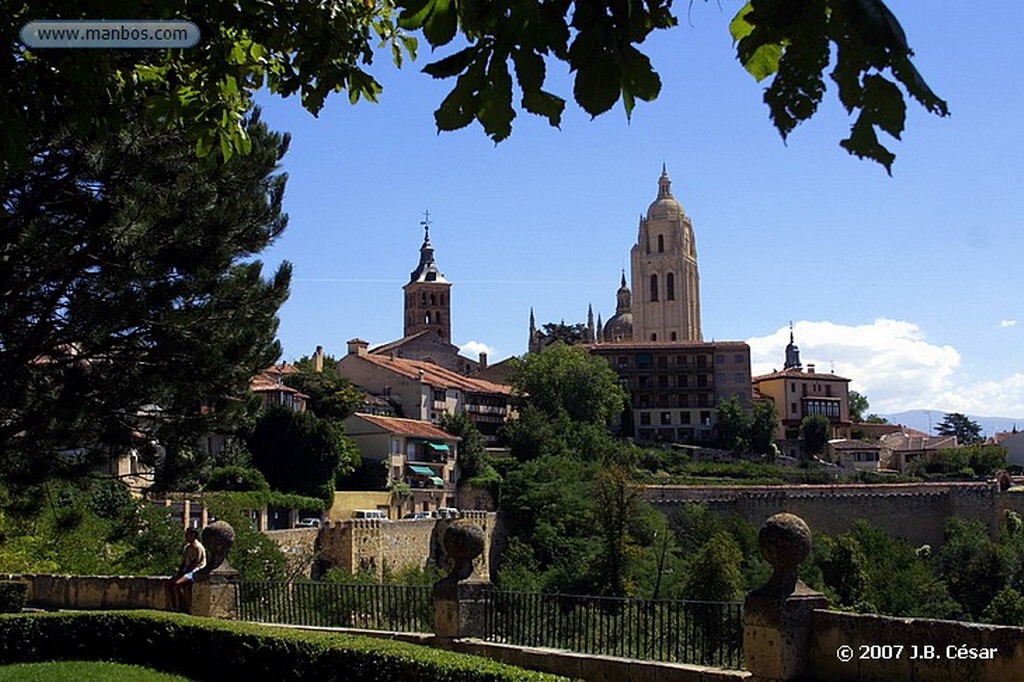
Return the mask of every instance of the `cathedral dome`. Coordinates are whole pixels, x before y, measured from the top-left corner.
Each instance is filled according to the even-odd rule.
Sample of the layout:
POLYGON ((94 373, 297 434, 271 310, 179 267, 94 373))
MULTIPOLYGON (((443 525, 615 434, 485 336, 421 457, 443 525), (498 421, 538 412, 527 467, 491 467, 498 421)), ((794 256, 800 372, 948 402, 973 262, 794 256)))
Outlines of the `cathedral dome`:
POLYGON ((603 339, 608 342, 625 341, 631 341, 633 337, 633 316, 631 312, 623 312, 615 315, 609 319, 604 328, 603 335, 603 339))
POLYGON ((659 187, 657 200, 651 203, 647 211, 646 220, 656 220, 678 218, 682 218, 685 214, 682 206, 671 193, 671 181, 666 170, 663 166, 663 171, 659 180, 659 187))

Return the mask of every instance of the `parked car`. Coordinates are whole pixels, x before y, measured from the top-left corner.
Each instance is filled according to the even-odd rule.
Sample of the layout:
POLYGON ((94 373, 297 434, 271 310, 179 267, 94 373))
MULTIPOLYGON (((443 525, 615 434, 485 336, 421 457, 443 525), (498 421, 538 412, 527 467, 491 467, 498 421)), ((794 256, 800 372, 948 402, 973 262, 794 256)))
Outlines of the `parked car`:
POLYGON ((432 518, 430 512, 411 512, 413 513, 408 513, 403 516, 403 519, 409 520, 420 519, 427 519, 432 518))
POLYGON ((452 519, 456 519, 460 518, 460 513, 457 508, 441 507, 436 510, 435 514, 436 518, 452 519))
POLYGON ((353 518, 360 519, 374 519, 388 521, 388 517, 386 513, 380 510, 355 510, 353 513, 353 518))
POLYGON ((295 526, 297 528, 321 528, 321 519, 310 517, 306 517, 308 518, 303 518, 298 521, 295 526))

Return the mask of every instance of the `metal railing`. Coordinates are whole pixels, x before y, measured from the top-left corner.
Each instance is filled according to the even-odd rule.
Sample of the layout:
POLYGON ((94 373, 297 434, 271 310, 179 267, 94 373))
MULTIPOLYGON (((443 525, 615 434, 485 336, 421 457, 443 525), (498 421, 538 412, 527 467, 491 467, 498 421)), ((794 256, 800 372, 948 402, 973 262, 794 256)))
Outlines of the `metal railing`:
POLYGON ((239 587, 239 615, 242 620, 273 623, 382 630, 400 632, 419 632, 430 633, 434 631, 434 608, 430 586, 365 585, 312 582, 240 582, 239 587))
POLYGON ((685 663, 733 668, 742 668, 743 615, 741 602, 650 600, 618 598, 507 592, 496 591, 490 594, 486 640, 521 646, 556 648, 575 652, 667 662, 685 663))

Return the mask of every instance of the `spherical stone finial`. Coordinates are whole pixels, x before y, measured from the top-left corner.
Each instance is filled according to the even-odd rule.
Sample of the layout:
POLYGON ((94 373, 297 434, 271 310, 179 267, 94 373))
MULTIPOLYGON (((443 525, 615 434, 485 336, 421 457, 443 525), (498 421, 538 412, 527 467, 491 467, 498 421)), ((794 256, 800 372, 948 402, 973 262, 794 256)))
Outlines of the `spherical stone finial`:
POLYGON ((232 526, 225 521, 217 520, 206 526, 202 532, 201 541, 207 551, 207 564, 203 572, 208 574, 219 568, 223 570, 232 570, 226 560, 229 551, 235 541, 235 532, 232 526))
POLYGON ((807 524, 798 516, 788 513, 779 513, 768 518, 760 530, 758 538, 759 547, 764 558, 773 566, 774 572, 767 584, 756 592, 778 596, 790 595, 808 590, 798 579, 798 568, 811 552, 811 532, 807 524))
POLYGON ((485 544, 485 534, 482 528, 467 519, 461 519, 452 523, 444 532, 442 542, 446 554, 453 561, 453 567, 448 579, 463 580, 471 576, 473 572, 473 560, 484 552, 485 544))

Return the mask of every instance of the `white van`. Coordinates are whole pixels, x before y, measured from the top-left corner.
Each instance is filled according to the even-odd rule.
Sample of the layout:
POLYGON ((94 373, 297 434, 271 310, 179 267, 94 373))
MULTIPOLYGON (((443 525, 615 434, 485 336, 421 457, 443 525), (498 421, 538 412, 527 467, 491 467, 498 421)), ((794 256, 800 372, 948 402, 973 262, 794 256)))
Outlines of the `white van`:
POLYGON ((385 512, 378 510, 355 510, 353 513, 353 517, 357 519, 374 519, 386 521, 389 520, 385 512))

